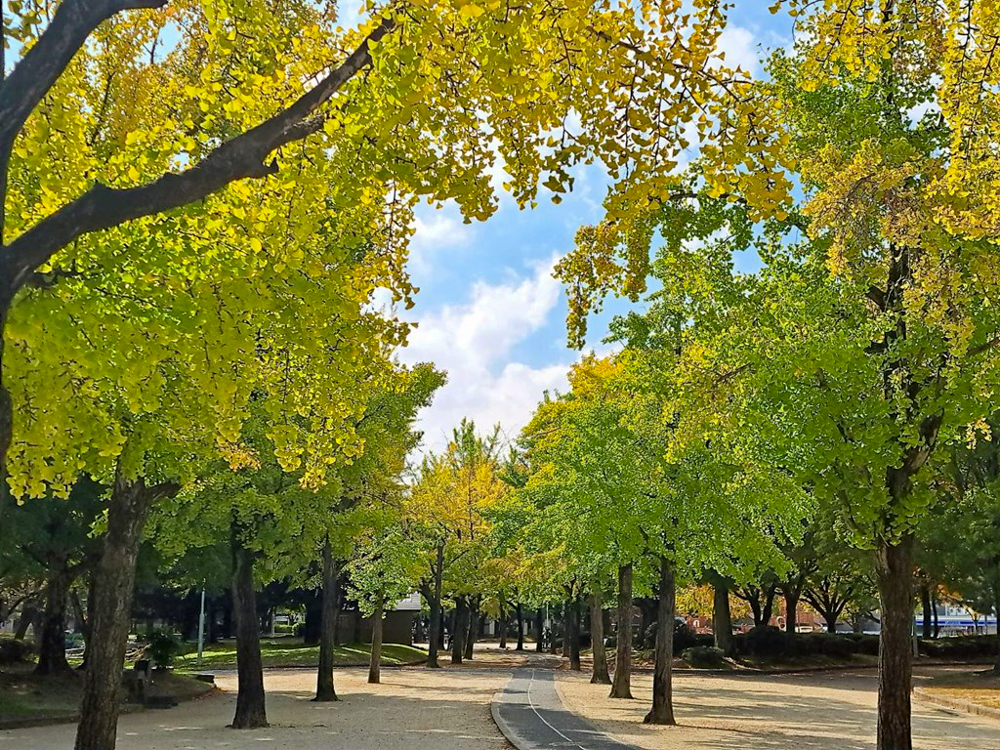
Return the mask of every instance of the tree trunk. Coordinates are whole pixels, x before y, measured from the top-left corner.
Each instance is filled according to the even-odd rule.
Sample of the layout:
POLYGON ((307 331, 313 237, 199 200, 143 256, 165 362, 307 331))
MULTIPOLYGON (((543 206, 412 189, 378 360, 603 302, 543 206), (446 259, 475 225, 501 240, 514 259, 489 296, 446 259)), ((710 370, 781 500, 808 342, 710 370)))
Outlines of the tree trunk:
MULTIPOLYGON (((85 610, 82 602, 77 592, 73 591, 71 594, 71 600, 74 611, 74 615, 84 639, 84 650, 80 670, 85 669, 88 658, 89 645, 91 640, 90 629, 90 624, 91 620, 89 612, 85 610)), ((88 584, 87 609, 91 609, 94 599, 94 583, 96 576, 91 575, 88 584)))
POLYGON ((236 635, 238 686, 236 710, 231 726, 235 729, 250 729, 267 727, 262 659, 260 641, 260 622, 257 611, 253 553, 247 549, 239 535, 240 531, 234 523, 232 543, 233 547, 233 571, 232 588, 236 635))
POLYGON ((836 626, 838 619, 836 615, 831 612, 823 614, 827 633, 834 634, 836 633, 836 626))
POLYGON ((575 671, 581 671, 580 638, 580 615, 579 596, 574 595, 571 599, 568 609, 569 620, 569 624, 567 628, 567 636, 569 640, 569 648, 570 668, 575 671))
POLYGON ((630 688, 631 658, 632 626, 632 595, 631 591, 632 577, 632 564, 619 566, 618 573, 619 592, 618 597, 618 619, 616 665, 610 697, 632 699, 630 688))
POLYGON ((116 476, 108 506, 107 525, 101 556, 96 573, 99 581, 92 611, 91 634, 80 715, 74 750, 113 750, 115 746, 122 671, 126 650, 134 588, 135 566, 143 528, 153 503, 178 492, 180 487, 172 482, 147 487, 141 478, 133 481, 125 479, 119 470, 116 476))
POLYGON ((723 651, 725 656, 732 656, 734 651, 734 642, 732 630, 732 623, 729 598, 729 591, 726 584, 721 582, 714 586, 713 631, 716 647, 723 651))
POLYGON ((516 651, 524 651, 524 620, 522 603, 518 602, 516 606, 517 630, 517 640, 516 651))
POLYGON ((14 640, 23 640, 26 636, 27 631, 29 627, 36 618, 37 612, 36 606, 31 602, 24 602, 21 606, 21 610, 17 622, 14 635, 14 640))
POLYGON ((571 609, 571 598, 567 597, 563 604, 563 620, 561 632, 562 636, 561 655, 564 657, 570 657, 570 631, 571 609))
POLYGON ((454 614, 454 625, 452 629, 451 658, 451 664, 461 664, 463 661, 464 647, 464 638, 468 630, 468 608, 463 597, 459 597, 456 601, 456 608, 454 614))
POLYGON ((480 619, 479 606, 478 598, 474 598, 469 605, 466 617, 467 621, 467 628, 464 646, 464 660, 473 660, 473 649, 477 638, 480 619))
POLYGON ((604 643, 604 631, 602 599, 602 593, 596 589, 590 596, 590 622, 593 657, 593 667, 591 683, 598 684, 611 684, 611 679, 608 670, 606 651, 604 643))
POLYGON ((673 715, 672 696, 672 675, 674 618, 675 606, 675 575, 671 561, 664 555, 660 560, 659 598, 657 622, 653 684, 653 701, 651 709, 644 719, 644 723, 672 725, 677 724, 673 715))
POLYGON ((542 608, 537 608, 535 616, 536 630, 536 652, 542 652, 544 649, 544 636, 543 632, 544 626, 544 617, 542 608))
POLYGON ((316 694, 313 701, 322 702, 338 701, 334 681, 334 668, 336 645, 336 628, 339 615, 339 606, 337 595, 339 572, 329 536, 326 537, 323 550, 322 595, 320 625, 320 644, 316 694))
POLYGON ((799 599, 799 595, 798 591, 793 591, 789 589, 784 592, 785 606, 785 631, 789 636, 793 636, 797 631, 797 607, 799 599))
MULTIPOLYGON (((342 645, 341 632, 344 593, 340 578, 340 570, 338 562, 334 558, 333 563, 335 567, 335 576, 333 584, 333 590, 331 616, 332 624, 331 628, 332 636, 332 644, 334 649, 342 645)), ((322 640, 322 616, 321 618, 321 642, 322 640)))
POLYGON ((923 637, 927 639, 931 638, 933 633, 932 615, 931 594, 929 584, 925 582, 921 586, 922 618, 922 625, 923 637))
POLYGON ((67 566, 66 560, 52 561, 46 586, 46 597, 42 628, 39 640, 39 655, 34 674, 47 675, 70 671, 65 652, 66 606, 73 575, 67 566))
POLYGON ((772 618, 774 601, 777 589, 775 585, 771 585, 765 590, 764 594, 763 607, 761 613, 761 625, 767 628, 772 618))
POLYGON ((504 597, 500 597, 499 608, 499 615, 498 624, 500 633, 499 648, 502 649, 506 649, 507 645, 507 621, 504 597))
POLYGON ((910 711, 910 699, 912 672, 911 634, 913 617, 912 594, 912 536, 906 536, 896 546, 883 541, 877 547, 875 569, 881 609, 881 632, 878 658, 879 674, 877 750, 912 750, 910 711))
POLYGON ((441 604, 444 554, 444 544, 439 544, 437 549, 436 564, 433 570, 434 579, 432 594, 428 597, 430 606, 427 667, 432 668, 439 668, 438 654, 443 634, 441 604))
POLYGON ((380 683, 380 664, 383 634, 383 617, 384 603, 382 597, 379 596, 372 617, 372 638, 370 654, 370 667, 368 679, 368 684, 376 684, 380 683))

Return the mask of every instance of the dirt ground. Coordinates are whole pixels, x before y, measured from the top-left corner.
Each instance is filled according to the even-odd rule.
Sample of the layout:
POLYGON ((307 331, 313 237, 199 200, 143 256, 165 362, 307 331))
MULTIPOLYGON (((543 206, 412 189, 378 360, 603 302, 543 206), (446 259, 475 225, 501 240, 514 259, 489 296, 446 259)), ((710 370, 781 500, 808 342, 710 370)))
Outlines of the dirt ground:
MULTIPOLYGON (((678 675, 674 681, 675 711, 678 727, 643 726, 642 721, 652 699, 650 674, 633 675, 633 701, 609 699, 607 686, 590 684, 586 675, 561 671, 556 685, 566 707, 590 719, 597 727, 620 741, 648 750, 774 750, 793 748, 797 750, 867 750, 874 747, 877 688, 874 672, 866 671, 772 676, 678 675)), ((964 747, 1000 750, 1000 722, 913 701, 914 746, 920 750, 953 750, 964 747)), ((920 673, 917 682, 931 675, 920 673)))
MULTIPOLYGON (((412 750, 417 747, 438 750, 505 750, 509 747, 490 718, 489 702, 494 692, 504 685, 510 673, 505 669, 483 670, 475 664, 432 672, 422 668, 382 669, 382 685, 367 685, 367 671, 357 668, 337 670, 336 679, 341 702, 316 704, 310 701, 315 687, 315 672, 310 670, 268 671, 265 680, 270 729, 236 731, 225 728, 234 713, 236 680, 234 675, 220 676, 216 681, 223 691, 170 710, 150 710, 122 716, 119 725, 118 750, 250 750, 328 750, 333 747, 355 750, 412 750)), ((58 726, 0 732, 0 750, 71 750, 76 726, 58 726)))

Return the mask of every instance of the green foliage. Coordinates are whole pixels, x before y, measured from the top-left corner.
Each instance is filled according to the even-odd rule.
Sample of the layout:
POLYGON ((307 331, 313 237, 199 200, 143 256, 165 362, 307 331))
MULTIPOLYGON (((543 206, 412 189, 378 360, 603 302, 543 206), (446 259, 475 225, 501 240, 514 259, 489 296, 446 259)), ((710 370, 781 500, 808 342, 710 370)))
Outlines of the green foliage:
POLYGON ((181 649, 180 639, 170 630, 158 629, 151 632, 148 636, 148 643, 147 652, 155 667, 163 669, 172 666, 181 649))

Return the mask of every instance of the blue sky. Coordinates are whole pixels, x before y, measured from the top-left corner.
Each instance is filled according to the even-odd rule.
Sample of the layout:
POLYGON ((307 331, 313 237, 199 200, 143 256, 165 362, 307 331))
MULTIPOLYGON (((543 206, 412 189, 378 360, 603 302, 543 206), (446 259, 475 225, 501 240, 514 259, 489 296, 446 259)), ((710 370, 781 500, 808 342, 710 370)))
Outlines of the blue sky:
MULTIPOLYGON (((543 197, 534 210, 519 210, 509 197, 502 196, 500 209, 489 221, 464 225, 454 205, 438 209, 421 205, 413 243, 411 273, 420 292, 407 318, 419 324, 401 358, 405 362, 432 361, 449 372, 449 381, 419 420, 425 434, 424 449, 438 450, 445 445, 451 429, 464 415, 474 419, 483 430, 499 422, 509 438, 514 440, 545 391, 565 389, 567 369, 581 354, 566 347, 565 322, 567 307, 559 282, 550 276, 553 262, 572 248, 574 235, 581 225, 598 222, 606 184, 598 167, 578 170, 575 188, 558 206, 543 197)), ((740 0, 720 46, 729 62, 756 74, 761 50, 787 43, 790 33, 788 18, 769 14, 765 0, 740 0)), ((602 350, 610 315, 628 308, 627 302, 610 300, 604 313, 591 322, 588 349, 602 350)))

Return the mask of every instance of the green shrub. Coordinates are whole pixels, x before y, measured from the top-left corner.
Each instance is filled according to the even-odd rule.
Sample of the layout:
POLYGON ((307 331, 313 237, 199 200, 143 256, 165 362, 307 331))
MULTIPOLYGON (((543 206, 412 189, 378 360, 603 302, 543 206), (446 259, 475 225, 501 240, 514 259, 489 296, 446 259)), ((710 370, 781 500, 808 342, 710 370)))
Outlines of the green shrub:
POLYGON ((32 646, 29 642, 22 640, 17 640, 10 638, 0 638, 0 665, 9 665, 27 662, 32 654, 32 646))
POLYGON ((747 633, 735 636, 734 641, 738 653, 761 657, 774 657, 784 655, 789 651, 789 640, 786 634, 774 626, 756 627, 747 633))
POLYGON ((857 644, 851 639, 841 635, 828 633, 822 635, 818 642, 821 654, 834 658, 841 659, 847 659, 857 652, 857 644))
POLYGON ((180 653, 181 645, 179 640, 173 633, 163 630, 156 630, 149 635, 148 654, 155 668, 166 668, 172 665, 175 658, 180 653))
POLYGON ((920 639, 918 643, 920 652, 931 657, 950 659, 972 659, 995 656, 997 649, 997 635, 971 635, 932 639, 920 639))
POLYGON ((673 648, 675 653, 680 653, 690 648, 697 647, 711 647, 714 643, 714 637, 710 634, 701 634, 697 633, 684 622, 680 620, 676 621, 673 635, 673 648))
POLYGON ((681 654, 682 659, 691 666, 697 668, 718 668, 725 665, 724 653, 721 649, 711 646, 696 646, 685 649, 681 654))

